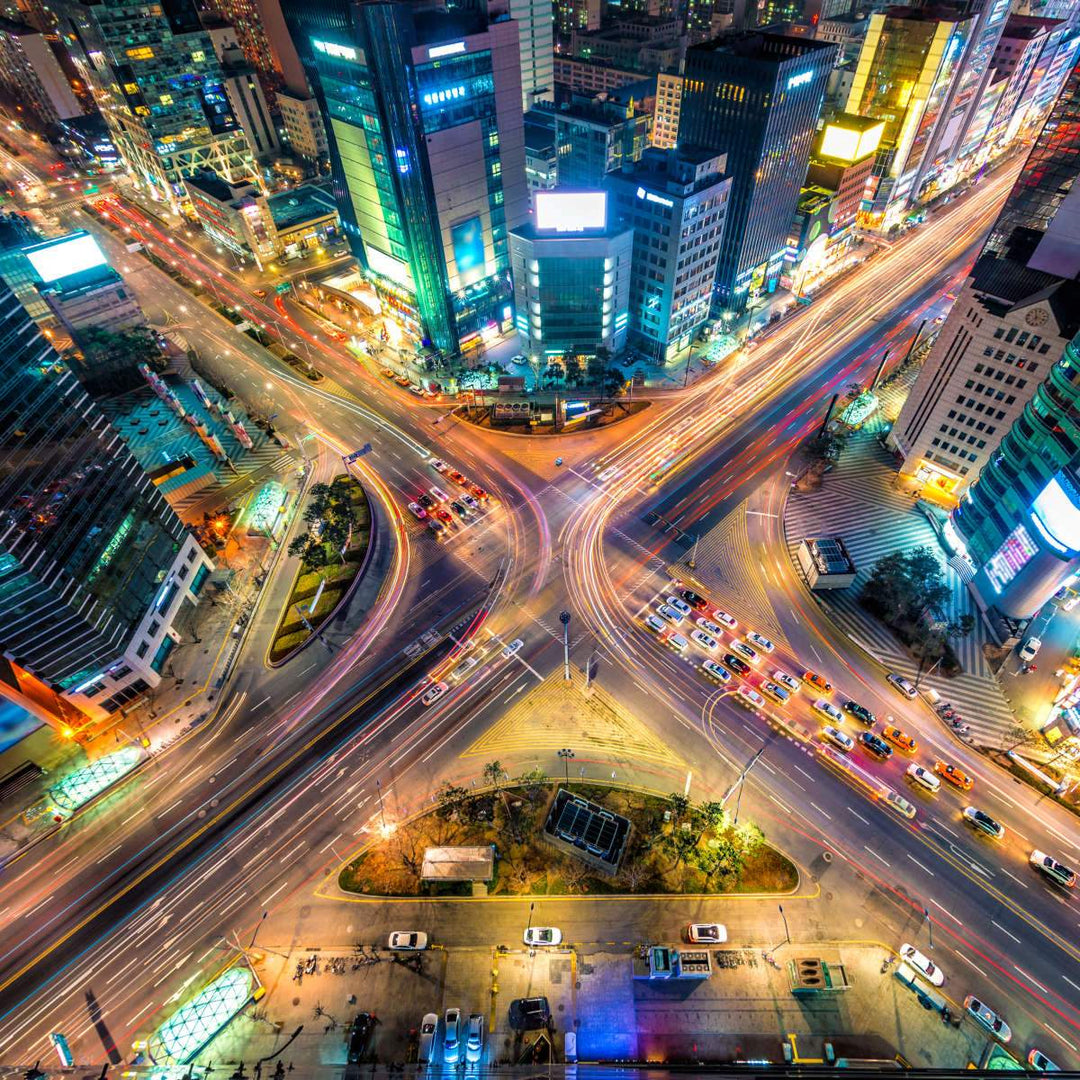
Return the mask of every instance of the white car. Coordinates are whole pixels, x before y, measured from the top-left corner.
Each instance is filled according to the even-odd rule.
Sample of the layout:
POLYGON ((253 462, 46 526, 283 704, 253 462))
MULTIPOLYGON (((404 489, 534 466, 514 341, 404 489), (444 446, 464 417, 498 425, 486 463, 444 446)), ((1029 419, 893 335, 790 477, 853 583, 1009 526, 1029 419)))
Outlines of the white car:
POLYGON ((441 489, 436 486, 430 488, 429 491, 430 496, 438 503, 444 503, 449 501, 449 496, 441 489))
POLYGON ((440 473, 446 473, 449 468, 448 464, 444 461, 435 457, 429 463, 434 469, 440 473))
POLYGON ((698 923, 689 925, 687 929, 687 938, 690 943, 701 944, 724 944, 728 939, 726 928, 723 924, 711 923, 698 923))
POLYGON ((475 1064, 479 1062, 482 1056, 484 1041, 484 1018, 482 1014, 476 1013, 470 1015, 467 1028, 466 1045, 466 1063, 475 1064))
POLYGON ((1075 871, 1061 863, 1036 848, 1030 853, 1029 860, 1030 864, 1039 870, 1054 883, 1067 888, 1075 887, 1077 880, 1077 875, 1075 871))
POLYGON ((722 631, 721 627, 707 618, 702 616, 695 619, 696 624, 707 633, 712 636, 718 638, 722 635, 722 631))
POLYGON ((965 999, 964 1004, 968 1013, 977 1023, 988 1031, 1003 1043, 1009 1043, 1012 1033, 1008 1025, 990 1008, 972 995, 968 995, 965 999))
POLYGON ((888 805, 898 813, 909 819, 914 818, 916 814, 916 808, 907 800, 895 792, 891 791, 886 792, 885 800, 888 805))
POLYGON ((683 620, 684 616, 673 608, 666 604, 660 604, 657 611, 663 618, 676 625, 680 624, 683 620))
POLYGON ((460 1059, 460 1041, 461 1013, 459 1008, 447 1009, 444 1015, 443 1057, 446 1064, 456 1064, 460 1059))
POLYGON ((667 643, 677 652, 682 653, 688 648, 689 642, 686 637, 678 633, 671 633, 667 639, 667 643))
POLYGON ((1033 636, 1027 639, 1021 646, 1019 650, 1019 656, 1022 661, 1029 664, 1037 655, 1041 647, 1041 639, 1033 636))
POLYGON ((821 738, 831 743, 845 753, 849 753, 853 751, 855 747, 854 740, 838 729, 830 725, 826 725, 821 730, 821 738))
POLYGON ((835 724, 838 725, 843 723, 843 715, 837 707, 823 698, 820 698, 814 701, 812 707, 815 711, 829 719, 835 724))
POLYGON ((702 670, 709 677, 722 684, 726 684, 730 682, 732 677, 730 673, 719 664, 710 659, 705 659, 700 666, 702 670))
POLYGON ((766 653, 772 653, 775 647, 773 642, 762 635, 754 631, 749 631, 746 635, 747 640, 759 648, 766 653))
POLYGON ((728 613, 719 609, 715 609, 714 614, 716 621, 729 630, 735 630, 738 625, 737 620, 728 613))
POLYGON ((802 685, 800 681, 781 669, 778 669, 772 672, 772 677, 775 682, 784 686, 793 693, 798 691, 802 685))
POLYGON ((427 1064, 431 1061, 435 1038, 438 1027, 438 1016, 433 1013, 429 1013, 424 1016, 420 1027, 417 1059, 419 1064, 427 1064))
POLYGON ((915 686, 911 681, 904 677, 890 672, 886 677, 887 681, 898 691, 908 698, 913 700, 917 695, 917 690, 915 686))
POLYGON ((428 945, 428 936, 425 932, 417 931, 396 931, 389 935, 387 947, 391 950, 400 951, 421 951, 426 949, 428 945))
POLYGON ((909 965, 914 968, 928 980, 934 986, 941 987, 945 981, 943 972, 931 960, 912 945, 905 942, 900 949, 900 954, 909 965))
POLYGON ((424 694, 421 699, 424 706, 430 706, 448 691, 448 683, 440 681, 431 686, 424 694))
POLYGON ((460 493, 458 496, 458 500, 471 510, 476 511, 480 509, 480 502, 470 494, 460 493))
POLYGON ((650 613, 644 621, 648 628, 659 634, 665 633, 667 628, 666 624, 658 615, 650 613))
POLYGON ((715 652, 719 644, 716 638, 700 629, 696 629, 690 632, 690 638, 698 644, 710 652, 715 652))
POLYGON ((684 617, 690 615, 693 610, 690 605, 680 598, 676 597, 665 597, 665 600, 668 605, 681 613, 684 617))
POLYGON ((562 933, 560 929, 555 927, 530 927, 525 931, 523 936, 524 944, 531 947, 556 946, 560 945, 562 941, 562 933))
POLYGON ((940 787, 940 778, 932 772, 915 763, 911 763, 904 773, 912 782, 920 786, 930 793, 936 793, 940 787))
POLYGON ((750 708, 755 709, 763 709, 767 706, 765 700, 757 691, 745 686, 741 686, 737 692, 737 697, 741 703, 750 708))
POLYGON ((427 518, 427 513, 425 509, 416 502, 409 502, 407 507, 417 520, 423 520, 427 518))
POLYGON ((523 639, 518 638, 511 642, 502 650, 502 655, 505 659, 513 656, 523 647, 524 643, 523 639))
POLYGON ((741 655, 751 663, 757 663, 760 659, 758 653, 747 644, 740 640, 734 640, 731 647, 733 651, 741 655))

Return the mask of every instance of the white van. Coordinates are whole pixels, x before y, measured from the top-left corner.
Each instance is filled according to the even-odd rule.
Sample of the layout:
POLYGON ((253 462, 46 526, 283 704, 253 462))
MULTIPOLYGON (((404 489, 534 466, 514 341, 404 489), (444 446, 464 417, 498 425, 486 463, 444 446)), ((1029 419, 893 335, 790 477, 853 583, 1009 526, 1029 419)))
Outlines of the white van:
POLYGON ((940 780, 938 776, 916 763, 912 763, 908 767, 905 774, 913 783, 923 788, 930 793, 936 793, 940 788, 940 780))
POLYGON ((668 636, 667 641, 670 646, 678 653, 682 653, 688 648, 689 643, 686 637, 678 633, 673 633, 668 636))

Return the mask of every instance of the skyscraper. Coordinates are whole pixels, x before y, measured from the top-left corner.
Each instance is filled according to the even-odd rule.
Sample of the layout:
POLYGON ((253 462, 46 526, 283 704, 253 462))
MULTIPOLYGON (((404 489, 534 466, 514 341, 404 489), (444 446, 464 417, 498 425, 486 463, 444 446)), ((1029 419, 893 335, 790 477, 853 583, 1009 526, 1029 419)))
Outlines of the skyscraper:
POLYGON ((708 149, 727 155, 727 171, 733 180, 717 274, 718 297, 725 305, 742 309, 751 294, 774 289, 787 246, 790 225, 804 179, 827 80, 836 52, 835 46, 810 39, 763 32, 735 32, 687 50, 678 144, 681 149, 708 149))
POLYGON ((5 284, 0 289, 0 683, 0 692, 17 697, 45 719, 77 728, 87 721, 104 719, 160 681, 160 672, 178 636, 171 628, 185 606, 193 603, 212 565, 93 401, 88 398, 5 284))
POLYGON ((512 20, 490 22, 481 13, 418 11, 405 4, 380 1, 352 4, 345 0, 285 0, 284 11, 327 126, 335 196, 352 249, 381 296, 411 330, 448 355, 479 342, 482 329, 513 323, 508 231, 528 214, 518 25, 512 20))
POLYGON ((221 67, 192 0, 163 0, 159 6, 129 5, 122 0, 56 0, 60 36, 83 80, 90 86, 123 161, 153 197, 178 208, 185 197, 183 178, 208 168, 232 183, 256 174, 252 152, 228 101, 221 67))
POLYGON ((528 112, 539 101, 550 101, 554 99, 554 48, 555 26, 551 0, 495 0, 500 5, 507 2, 509 15, 519 26, 519 36, 523 109, 528 112))
POLYGON ((298 56, 283 19, 279 0, 213 0, 211 6, 222 19, 234 27, 241 47, 248 61, 257 72, 264 89, 272 104, 276 90, 287 87, 294 93, 306 92, 306 83, 298 56))

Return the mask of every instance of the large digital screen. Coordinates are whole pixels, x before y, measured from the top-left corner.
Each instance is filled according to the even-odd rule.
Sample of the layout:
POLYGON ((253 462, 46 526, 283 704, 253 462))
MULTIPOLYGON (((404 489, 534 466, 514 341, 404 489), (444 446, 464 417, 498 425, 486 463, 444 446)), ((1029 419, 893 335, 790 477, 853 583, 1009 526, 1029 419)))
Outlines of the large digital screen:
POLYGON ((985 573, 992 586, 999 595, 1039 550, 1022 524, 1013 530, 986 564, 985 573))
POLYGON ((606 192, 569 192, 551 191, 535 193, 535 223, 538 231, 577 232, 606 228, 606 192))
POLYGON ((78 233, 35 248, 26 249, 25 253, 33 268, 45 284, 96 267, 108 265, 104 254, 93 237, 85 233, 78 233))
POLYGON ((470 284, 484 276, 485 264, 485 256, 483 230, 480 217, 476 216, 451 228, 451 240, 461 286, 470 284))
POLYGON ((1036 498, 1031 509, 1033 522, 1046 539, 1060 551, 1071 553, 1080 552, 1080 495, 1072 483, 1062 474, 1057 474, 1036 498))

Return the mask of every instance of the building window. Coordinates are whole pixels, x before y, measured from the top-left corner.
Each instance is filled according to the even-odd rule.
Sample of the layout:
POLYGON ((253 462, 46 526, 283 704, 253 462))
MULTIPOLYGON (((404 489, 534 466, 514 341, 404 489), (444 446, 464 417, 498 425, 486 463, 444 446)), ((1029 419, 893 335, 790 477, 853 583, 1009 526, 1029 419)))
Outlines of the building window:
POLYGON ((139 645, 136 650, 136 655, 139 659, 144 658, 149 648, 149 641, 144 639, 139 645))

